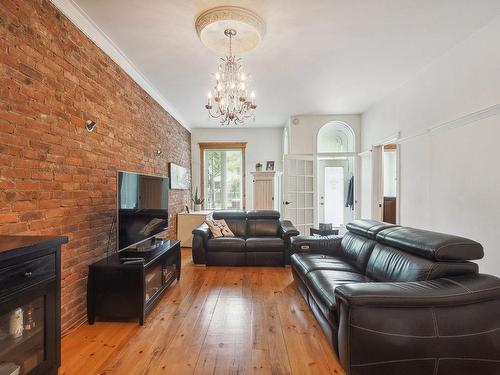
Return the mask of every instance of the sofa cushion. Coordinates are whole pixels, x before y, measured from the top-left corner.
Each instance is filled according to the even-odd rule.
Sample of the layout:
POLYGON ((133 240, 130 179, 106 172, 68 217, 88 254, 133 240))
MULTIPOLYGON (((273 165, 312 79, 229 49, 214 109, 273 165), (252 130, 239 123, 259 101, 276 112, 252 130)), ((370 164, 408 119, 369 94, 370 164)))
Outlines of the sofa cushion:
POLYGON ((349 263, 357 268, 360 272, 365 273, 366 265, 373 249, 376 244, 374 240, 369 239, 355 233, 347 232, 343 237, 341 241, 340 251, 339 255, 349 263))
POLYGON ((207 241, 207 250, 210 252, 245 252, 245 240, 241 238, 233 237, 220 237, 218 238, 212 238, 207 241))
POLYGON ((284 252, 284 240, 279 237, 254 237, 246 239, 246 252, 284 252))
POLYGON ((378 221, 365 219, 360 219, 349 222, 346 227, 350 232, 375 240, 378 233, 383 230, 389 228, 396 227, 396 225, 378 221))
POLYGON ((395 248, 381 244, 377 244, 374 248, 368 261, 366 272, 367 276, 377 281, 391 281, 404 282, 430 280, 443 277, 460 275, 472 273, 477 273, 478 267, 475 263, 467 262, 435 262, 425 258, 419 257, 395 248))
POLYGON ((438 261, 443 260, 472 260, 481 259, 484 255, 483 247, 478 242, 462 237, 419 229, 404 227, 394 227, 396 228, 385 229, 377 234, 377 239, 380 243, 399 248, 425 258, 438 261))
POLYGON ((245 211, 239 210, 218 210, 213 212, 212 218, 216 220, 224 219, 229 228, 234 234, 236 237, 247 238, 246 231, 246 215, 245 211))
POLYGON ((309 254, 297 253, 292 255, 291 259, 291 263, 298 273, 302 277, 311 271, 320 270, 330 270, 345 271, 350 272, 359 273, 356 268, 345 261, 339 258, 326 255, 318 254, 309 254))
POLYGON ((265 236, 274 237, 278 237, 280 229, 280 223, 278 219, 247 219, 247 237, 267 237, 265 236))
POLYGON ((225 237, 235 237, 233 233, 229 228, 226 223, 224 219, 217 220, 213 219, 211 220, 206 220, 205 222, 208 226, 214 238, 225 237))
POLYGON ((279 220, 280 218, 280 214, 278 211, 272 210, 250 210, 252 211, 248 211, 246 215, 247 219, 270 219, 279 220))
POLYGON ((335 294, 335 289, 341 285, 364 282, 371 282, 372 280, 368 277, 359 273, 334 270, 314 270, 316 271, 311 271, 305 276, 304 280, 311 293, 311 296, 319 307, 326 318, 333 324, 337 325, 336 305, 335 294))

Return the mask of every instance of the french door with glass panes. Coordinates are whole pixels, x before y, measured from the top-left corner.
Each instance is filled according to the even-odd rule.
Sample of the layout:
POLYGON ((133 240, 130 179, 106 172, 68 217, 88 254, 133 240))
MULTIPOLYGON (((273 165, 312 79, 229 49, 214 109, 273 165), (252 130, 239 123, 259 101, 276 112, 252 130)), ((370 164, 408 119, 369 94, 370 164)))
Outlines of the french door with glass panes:
POLYGON ((284 184, 283 207, 283 214, 284 218, 291 221, 300 232, 302 234, 309 235, 309 230, 314 224, 314 177, 313 158, 308 156, 286 155, 284 161, 284 184))

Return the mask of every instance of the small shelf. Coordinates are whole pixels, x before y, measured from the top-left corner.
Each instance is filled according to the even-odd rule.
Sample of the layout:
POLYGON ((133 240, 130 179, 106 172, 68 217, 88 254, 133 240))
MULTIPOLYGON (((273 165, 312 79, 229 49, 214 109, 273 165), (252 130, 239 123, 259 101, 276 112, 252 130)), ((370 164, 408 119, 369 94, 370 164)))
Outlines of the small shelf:
MULTIPOLYGON (((0 342, 0 358, 4 358, 10 352, 15 349, 18 349, 20 345, 25 344, 21 350, 25 350, 28 346, 27 344, 39 334, 43 333, 43 327, 39 327, 27 333, 24 333, 21 337, 17 338, 7 338, 1 341, 0 342)), ((41 342, 43 345, 43 340, 41 342)))

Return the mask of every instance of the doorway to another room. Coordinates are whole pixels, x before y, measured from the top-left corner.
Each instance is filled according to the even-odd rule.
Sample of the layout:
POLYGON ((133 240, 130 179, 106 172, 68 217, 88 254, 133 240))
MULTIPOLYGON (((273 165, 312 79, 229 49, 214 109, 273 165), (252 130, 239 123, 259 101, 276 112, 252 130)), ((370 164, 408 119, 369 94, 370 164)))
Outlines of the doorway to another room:
POLYGON ((398 144, 393 142, 398 138, 394 138, 390 142, 384 143, 372 147, 372 175, 373 179, 372 184, 372 218, 376 220, 394 224, 399 224, 399 204, 400 200, 399 193, 399 153, 400 149, 398 144))
POLYGON ((397 144, 387 144, 383 146, 382 170, 383 180, 383 191, 382 218, 384 222, 395 224, 397 223, 397 156, 397 144))
POLYGON ((342 122, 335 121, 325 124, 319 131, 317 137, 317 151, 316 155, 317 177, 316 189, 317 193, 317 223, 331 224, 333 228, 340 229, 355 218, 355 168, 357 156, 355 152, 355 139, 354 132, 350 126, 342 122))
POLYGON ((340 228, 348 222, 354 220, 354 161, 352 157, 348 158, 344 158, 322 159, 318 159, 318 189, 319 205, 318 210, 319 222, 331 224, 335 228, 340 228))

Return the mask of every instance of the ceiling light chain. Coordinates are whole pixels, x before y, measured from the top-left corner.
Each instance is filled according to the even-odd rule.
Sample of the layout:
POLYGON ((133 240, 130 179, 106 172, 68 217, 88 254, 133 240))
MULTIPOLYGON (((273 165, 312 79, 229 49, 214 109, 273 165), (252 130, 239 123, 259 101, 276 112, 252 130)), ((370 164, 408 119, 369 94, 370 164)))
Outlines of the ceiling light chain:
POLYGON ((246 118, 254 117, 254 111, 257 106, 254 92, 251 92, 250 99, 248 96, 247 77, 240 63, 241 59, 232 54, 232 39, 236 34, 236 30, 232 29, 227 29, 223 32, 229 39, 229 55, 221 58, 222 62, 219 66, 215 76, 216 83, 212 91, 208 93, 207 103, 205 107, 211 117, 220 119, 220 124, 225 126, 233 124, 236 125, 243 124, 246 118), (215 102, 215 108, 213 112, 212 97, 215 102))

